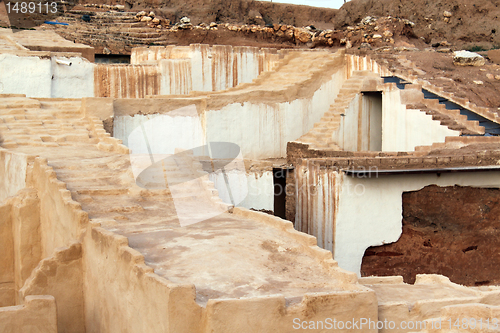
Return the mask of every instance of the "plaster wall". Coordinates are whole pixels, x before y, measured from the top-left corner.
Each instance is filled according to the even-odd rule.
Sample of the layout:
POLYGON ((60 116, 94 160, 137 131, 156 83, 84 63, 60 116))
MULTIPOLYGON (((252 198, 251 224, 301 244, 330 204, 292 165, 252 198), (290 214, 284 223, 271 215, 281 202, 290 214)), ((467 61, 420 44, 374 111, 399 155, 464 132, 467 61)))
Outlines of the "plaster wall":
MULTIPOLYGON (((166 154, 172 154, 176 148, 189 149, 206 144, 206 142, 229 142, 239 145, 244 159, 261 159, 286 157, 287 142, 295 140, 310 130, 315 122, 318 122, 334 100, 344 80, 344 70, 340 67, 337 72, 308 98, 298 99, 289 102, 271 103, 258 103, 249 102, 228 104, 218 109, 210 110, 197 100, 176 109, 149 115, 116 115, 114 121, 114 137, 122 140, 125 145, 133 150, 133 146, 128 137, 134 129, 144 122, 146 132, 150 138, 150 143, 153 151, 161 151, 166 154)), ((158 99, 156 103, 166 103, 158 99)))
POLYGON ((143 98, 147 95, 156 95, 160 94, 161 77, 158 66, 154 65, 121 65, 95 64, 90 73, 95 83, 94 91, 85 98, 94 96, 99 97, 139 98, 143 98))
POLYGON ((384 66, 382 66, 368 56, 361 56, 346 54, 346 64, 345 68, 346 74, 347 79, 351 77, 353 71, 362 71, 367 70, 378 74, 381 76, 390 76, 393 74, 384 66))
POLYGON ((56 299, 58 330, 59 333, 70 332, 81 333, 85 333, 84 310, 83 280, 82 259, 82 248, 81 243, 73 243, 71 246, 57 249, 52 257, 43 259, 33 272, 22 288, 19 291, 19 296, 22 300, 31 295, 51 295, 56 299))
POLYGON ((344 150, 351 151, 380 151, 382 147, 382 99, 376 96, 370 95, 365 95, 360 93, 356 95, 347 107, 344 114, 341 118, 339 128, 332 134, 334 142, 344 150))
POLYGON ((382 121, 382 151, 414 151, 416 146, 428 146, 438 142, 445 142, 446 136, 459 136, 461 132, 452 130, 445 126, 442 126, 438 120, 433 120, 431 115, 428 115, 424 112, 414 109, 407 109, 405 104, 401 103, 401 91, 398 89, 389 89, 383 92, 382 121))
POLYGON ((377 246, 398 241, 402 231, 402 192, 419 190, 428 185, 433 184, 440 186, 451 186, 456 185, 482 187, 500 187, 500 172, 467 172, 450 174, 446 173, 439 176, 435 174, 380 176, 373 178, 359 178, 347 176, 336 169, 328 169, 301 165, 296 173, 297 208, 296 217, 296 228, 309 233, 317 237, 319 245, 327 249, 333 249, 334 259, 338 261, 339 267, 360 274, 361 263, 365 250, 371 246, 377 246))
POLYGON ((153 332, 192 333, 201 332, 201 315, 202 309, 195 302, 195 290, 193 285, 181 285, 175 284, 153 273, 153 269, 144 264, 144 257, 138 252, 128 247, 128 239, 101 228, 94 222, 88 229, 83 245, 83 267, 85 273, 83 288, 85 296, 85 324, 87 332, 153 332))
POLYGON ((4 202, 8 197, 13 196, 20 190, 26 187, 26 180, 28 160, 28 156, 24 154, 7 152, 8 151, 0 148, 0 179, 2 180, 0 183, 0 203, 4 202))
POLYGON ((51 167, 47 165, 47 160, 40 158, 36 158, 28 176, 29 180, 29 186, 36 188, 40 207, 40 226, 41 248, 42 258, 46 258, 51 256, 56 248, 68 246, 74 240, 80 238, 84 227, 88 220, 88 215, 81 210, 81 205, 71 199, 71 192, 66 189, 66 184, 58 180, 54 171, 51 167))
POLYGON ((115 116, 113 129, 114 137, 120 139, 134 154, 141 153, 147 153, 143 146, 144 137, 147 133, 150 151, 155 154, 174 154, 176 149, 190 149, 201 146, 205 144, 203 128, 195 106, 191 105, 186 107, 182 107, 172 112, 161 114, 126 116, 115 116))
MULTIPOLYGON (((244 197, 244 193, 249 192, 241 203, 235 203, 237 207, 242 207, 250 209, 274 211, 274 186, 273 171, 258 172, 250 172, 245 174, 245 178, 242 178, 239 172, 235 171, 226 172, 231 187, 231 196, 234 198, 244 197)), ((209 173, 209 179, 214 183, 214 187, 218 190, 219 197, 227 204, 233 204, 230 196, 228 192, 226 182, 222 170, 214 173, 209 173)))
MULTIPOLYGON (((11 213, 14 256, 14 266, 15 288, 16 291, 20 290, 30 275, 32 271, 38 264, 41 259, 40 218, 39 214, 40 210, 39 203, 36 190, 29 188, 20 191, 18 195, 12 198, 12 208, 11 213)), ((17 304, 20 304, 20 299, 17 299, 17 304)))
POLYGON ((23 305, 6 307, 0 308, 0 331, 5 333, 30 332, 57 333, 57 316, 55 299, 51 296, 28 296, 25 300, 23 305))
MULTIPOLYGON (((234 87, 242 83, 249 83, 264 71, 271 70, 279 59, 278 51, 274 49, 260 49, 256 47, 237 47, 218 45, 211 46, 202 44, 194 44, 184 47, 177 47, 169 46, 165 47, 133 48, 131 55, 131 64, 138 65, 158 65, 161 76, 161 88, 159 94, 163 95, 188 94, 192 91, 219 91, 234 87)), ((119 95, 114 95, 111 97, 126 97, 119 95)))
POLYGON ((229 104, 218 110, 207 110, 205 115, 206 121, 206 140, 215 142, 220 141, 231 142, 240 146, 244 158, 254 159, 281 158, 286 156, 286 150, 287 142, 295 140, 310 130, 316 122, 318 122, 334 100, 344 80, 343 71, 339 69, 338 73, 333 74, 331 80, 323 84, 310 98, 296 99, 292 101, 273 104, 259 104, 247 102, 229 104))
POLYGON ((93 64, 83 58, 77 57, 52 55, 45 53, 42 55, 19 56, 3 52, 0 56, 0 93, 8 94, 9 93, 24 94, 28 97, 57 98, 61 97, 68 98, 74 98, 89 97, 93 96, 94 92, 93 64), (71 62, 71 66, 62 65, 56 63, 56 59, 59 59, 71 62))
POLYGON ((15 305, 15 300, 16 296, 15 287, 14 262, 14 243, 12 229, 11 211, 12 207, 10 202, 0 206, 0 253, 2 254, 0 257, 0 307, 15 305))

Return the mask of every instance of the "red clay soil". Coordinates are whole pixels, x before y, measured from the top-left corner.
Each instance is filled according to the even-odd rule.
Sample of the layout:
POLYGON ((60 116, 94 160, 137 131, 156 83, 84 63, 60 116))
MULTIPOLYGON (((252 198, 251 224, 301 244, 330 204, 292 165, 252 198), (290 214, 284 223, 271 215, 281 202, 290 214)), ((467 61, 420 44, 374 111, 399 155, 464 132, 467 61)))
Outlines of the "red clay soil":
POLYGON ((403 193, 403 232, 399 240, 395 243, 370 248, 366 250, 361 269, 362 276, 385 276, 402 275, 406 283, 414 283, 416 274, 441 274, 447 276, 453 282, 469 286, 500 284, 500 254, 498 250, 500 231, 500 189, 489 189, 454 186, 455 187, 440 187, 433 185, 414 192, 403 193))

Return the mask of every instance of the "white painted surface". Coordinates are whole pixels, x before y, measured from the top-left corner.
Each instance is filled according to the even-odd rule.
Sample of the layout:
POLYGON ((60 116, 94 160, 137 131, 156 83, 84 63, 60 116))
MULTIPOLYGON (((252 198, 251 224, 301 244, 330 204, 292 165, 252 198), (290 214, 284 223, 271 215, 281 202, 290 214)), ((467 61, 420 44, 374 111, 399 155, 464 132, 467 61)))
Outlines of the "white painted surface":
POLYGON ((423 111, 411 109, 406 109, 406 105, 401 103, 400 89, 390 90, 384 92, 383 96, 382 143, 382 151, 414 151, 417 146, 431 145, 438 142, 445 142, 446 136, 459 136, 461 132, 452 130, 445 126, 442 126, 438 120, 432 120, 432 115, 428 115, 423 111))
POLYGON ((297 99, 291 102, 272 104, 237 103, 228 105, 219 110, 206 112, 206 132, 208 141, 225 141, 234 143, 240 146, 245 157, 251 159, 281 158, 286 156, 286 150, 287 142, 295 140, 310 130, 316 121, 318 122, 334 100, 343 82, 343 75, 342 70, 332 76, 331 80, 322 85, 310 99, 297 99))
POLYGON ((335 258, 341 267, 347 270, 355 272, 359 275, 363 256, 366 249, 371 246, 377 246, 398 241, 402 231, 402 196, 403 192, 419 190, 428 185, 449 186, 459 185, 481 187, 500 188, 500 172, 465 172, 463 173, 446 173, 439 176, 435 174, 415 175, 381 176, 373 179, 362 179, 350 177, 343 175, 342 184, 340 191, 335 234, 335 258))
POLYGON ((305 169, 301 166, 297 171, 302 174, 297 183, 297 191, 304 191, 297 198, 296 228, 300 230, 302 226, 307 224, 307 232, 317 237, 319 246, 333 251, 335 259, 341 268, 360 274, 362 259, 367 248, 395 242, 399 239, 402 231, 402 198, 403 192, 419 190, 429 185, 448 186, 460 185, 465 186, 500 188, 500 172, 479 172, 443 173, 439 177, 435 174, 382 176, 370 178, 359 178, 347 176, 334 170, 320 170, 319 168, 309 167, 305 169), (329 237, 334 237, 333 248, 330 248, 329 237))
POLYGON ((58 98, 71 98, 94 97, 94 64, 83 58, 75 57, 68 58, 56 57, 52 57, 51 60, 52 73, 53 77, 52 82, 51 97, 58 98), (56 63, 56 59, 62 59, 70 62, 72 66, 67 66, 56 63))
POLYGON ((62 97, 69 98, 94 97, 94 83, 93 64, 82 58, 77 57, 67 58, 62 57, 42 58, 35 56, 18 56, 10 54, 0 54, 0 93, 9 93, 26 94, 27 97, 43 97, 48 98, 52 97, 57 98, 62 97), (72 66, 68 66, 56 63, 55 59, 60 59, 71 62, 72 66))
POLYGON ((132 154, 147 154, 150 152, 153 154, 174 154, 176 148, 185 149, 191 149, 205 144, 204 133, 200 120, 196 111, 196 107, 193 105, 165 114, 142 115, 128 116, 116 116, 114 120, 114 137, 120 139, 130 149, 132 154), (150 151, 146 146, 145 136, 150 147, 150 151))
MULTIPOLYGON (((241 177, 241 173, 237 173, 236 171, 230 171, 226 173, 228 177, 232 194, 233 200, 236 198, 243 198, 236 206, 250 209, 263 210, 261 209, 274 211, 274 192, 273 175, 272 171, 268 171, 260 173, 245 173, 245 177, 241 177), (242 193, 246 193, 245 188, 249 194, 243 197, 242 193)), ((210 180, 214 183, 215 188, 218 190, 219 196, 225 203, 232 204, 227 188, 223 173, 220 171, 209 175, 210 180)))
POLYGON ((149 123, 145 129, 150 139, 151 147, 156 147, 165 154, 172 154, 176 148, 190 149, 211 142, 230 142, 239 146, 245 159, 255 159, 278 158, 286 157, 286 150, 287 142, 295 140, 311 129, 314 123, 318 121, 330 106, 342 85, 344 72, 340 69, 329 81, 324 84, 309 99, 299 99, 289 102, 272 104, 236 103, 227 105, 219 110, 205 110, 199 118, 196 112, 196 107, 192 105, 178 110, 163 114, 127 116, 116 116, 114 123, 114 137, 123 140, 124 144, 134 151, 135 147, 129 143, 128 135, 143 122, 149 123))
POLYGON ((157 47, 132 49, 131 64, 139 64, 158 65, 161 76, 160 95, 183 94, 188 94, 193 91, 218 91, 227 89, 242 83, 252 82, 260 73, 273 67, 278 58, 276 51, 251 47, 238 47, 215 45, 211 47, 199 43, 184 47, 157 47))
POLYGON ((38 57, 22 57, 5 53, 0 55, 0 81, 3 89, 0 93, 9 94, 9 93, 26 94, 27 97, 51 97, 52 78, 51 59, 42 59, 38 57))

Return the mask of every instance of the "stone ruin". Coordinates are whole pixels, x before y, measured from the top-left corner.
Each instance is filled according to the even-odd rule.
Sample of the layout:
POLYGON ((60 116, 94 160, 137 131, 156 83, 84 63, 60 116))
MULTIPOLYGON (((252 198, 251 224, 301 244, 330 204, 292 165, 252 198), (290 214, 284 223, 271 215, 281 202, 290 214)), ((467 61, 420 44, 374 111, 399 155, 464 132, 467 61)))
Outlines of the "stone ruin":
POLYGON ((495 332, 493 324, 500 316, 497 241, 499 226, 497 211, 500 185, 499 115, 423 81, 411 72, 390 70, 382 61, 337 50, 295 50, 207 45, 139 47, 131 50, 131 64, 96 64, 92 47, 71 43, 50 32, 28 31, 14 33, 2 28, 0 38, 0 254, 0 332, 145 332, 200 333, 325 331, 328 320, 335 319, 339 332, 453 332, 470 330, 446 325, 466 317, 490 323, 473 332, 495 332), (439 223, 431 223, 433 215, 443 217, 439 223), (378 324, 393 321, 398 328, 378 324))

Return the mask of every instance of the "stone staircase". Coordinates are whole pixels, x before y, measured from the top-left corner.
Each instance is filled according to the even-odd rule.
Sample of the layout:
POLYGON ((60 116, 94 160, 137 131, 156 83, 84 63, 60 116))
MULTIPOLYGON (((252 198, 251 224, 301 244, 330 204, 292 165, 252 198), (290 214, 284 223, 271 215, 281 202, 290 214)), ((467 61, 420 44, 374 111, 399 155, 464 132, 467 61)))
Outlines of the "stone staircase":
POLYGON ((341 150, 339 146, 333 142, 332 137, 333 132, 339 128, 342 117, 344 114, 347 107, 354 97, 359 94, 366 78, 376 78, 377 74, 370 71, 354 71, 351 77, 345 81, 336 98, 333 104, 331 104, 329 109, 323 116, 319 122, 315 123, 312 129, 307 133, 298 139, 297 141, 305 144, 309 144, 311 148, 318 149, 322 149, 341 150))
POLYGON ((18 148, 22 146, 33 147, 55 147, 72 145, 76 142, 94 144, 98 141, 89 135, 87 122, 80 118, 81 100, 68 100, 62 101, 39 99, 41 100, 19 97, 5 99, 0 98, 0 131, 3 135, 4 139, 2 146, 9 149, 18 148))
MULTIPOLYGON (((361 92, 364 83, 366 79, 378 78, 380 86, 376 89, 401 89, 401 93, 407 93, 409 89, 415 89, 415 86, 392 82, 382 81, 377 74, 370 71, 354 71, 351 77, 345 81, 334 102, 323 116, 319 122, 315 123, 312 129, 296 141, 301 143, 308 144, 312 149, 323 150, 343 150, 333 141, 333 134, 339 128, 342 117, 345 113, 347 108, 355 96, 361 92)), ((460 135, 464 136, 472 135, 476 136, 485 134, 485 128, 481 125, 479 121, 471 120, 465 115, 461 114, 461 110, 447 108, 446 105, 440 103, 439 100, 422 96, 417 103, 410 103, 406 104, 406 109, 417 109, 431 116, 433 120, 439 121, 442 126, 445 126, 452 130, 460 131, 460 135)))
POLYGON ((309 236, 297 233, 290 223, 264 214, 237 209, 231 214, 231 208, 216 197, 217 193, 197 158, 190 152, 180 152, 156 164, 162 166, 161 173, 153 172, 153 177, 141 177, 137 183, 131 168, 131 156, 127 154, 128 149, 104 132, 102 122, 79 112, 79 100, 33 99, 22 97, 0 96, 0 132, 9 151, 39 156, 35 163, 48 164, 48 173, 56 173, 54 181, 61 191, 69 190, 74 207, 86 212, 93 226, 99 226, 110 232, 127 237, 129 246, 141 253, 146 263, 157 274, 175 283, 191 283, 196 285, 196 300, 203 305, 211 298, 235 298, 245 294, 249 297, 280 294, 294 298, 312 290, 331 292, 343 290, 343 284, 352 274, 339 271, 329 252, 318 248, 309 236), (293 256, 294 265, 290 266, 287 260, 272 261, 267 258, 271 254, 265 244, 277 244, 287 249, 272 255, 293 256), (163 175, 174 180, 166 188, 163 175), (288 287, 276 287, 275 281, 281 281, 288 287), (317 258, 330 258, 327 264, 317 258), (251 250, 252 260, 245 260, 251 250), (274 283, 265 282, 272 275, 274 283))
POLYGON ((84 10, 70 10, 60 17, 59 21, 70 24, 67 26, 60 26, 57 30, 58 34, 66 39, 93 46, 97 49, 97 53, 102 52, 102 48, 113 45, 112 50, 120 49, 126 53, 131 52, 131 48, 140 45, 169 45, 167 36, 157 29, 150 27, 144 22, 137 22, 135 19, 136 12, 117 12, 113 11, 105 12, 100 12, 84 10), (81 19, 82 15, 88 15, 92 18, 90 22, 83 22, 81 19))
POLYGON ((418 109, 424 112, 428 115, 431 115, 433 120, 440 121, 441 126, 445 126, 452 130, 460 131, 460 135, 484 135, 484 127, 480 126, 479 121, 474 121, 468 120, 467 116, 460 114, 460 110, 455 109, 453 110, 449 110, 443 105, 436 100, 425 99, 423 103, 415 104, 408 104, 406 109, 418 109))

